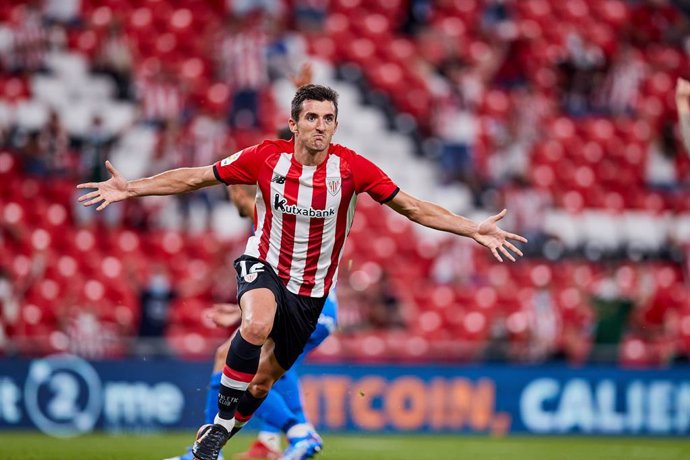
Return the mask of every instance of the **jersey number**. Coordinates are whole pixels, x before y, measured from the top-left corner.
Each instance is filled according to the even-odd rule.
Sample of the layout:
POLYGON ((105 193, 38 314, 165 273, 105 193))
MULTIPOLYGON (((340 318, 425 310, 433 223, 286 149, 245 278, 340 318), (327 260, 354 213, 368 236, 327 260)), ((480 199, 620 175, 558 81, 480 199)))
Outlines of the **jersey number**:
POLYGON ((247 270, 247 261, 243 260, 240 262, 241 272, 239 276, 244 277, 250 274, 256 274, 260 273, 264 271, 264 267, 262 263, 255 263, 247 270))

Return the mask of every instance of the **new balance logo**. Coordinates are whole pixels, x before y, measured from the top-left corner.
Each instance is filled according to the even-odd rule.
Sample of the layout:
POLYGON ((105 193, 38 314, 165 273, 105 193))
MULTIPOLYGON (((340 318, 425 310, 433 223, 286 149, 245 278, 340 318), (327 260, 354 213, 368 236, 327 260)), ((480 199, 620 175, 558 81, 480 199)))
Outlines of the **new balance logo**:
POLYGON ((277 174, 273 176, 272 182, 283 185, 285 183, 286 179, 284 176, 277 174))

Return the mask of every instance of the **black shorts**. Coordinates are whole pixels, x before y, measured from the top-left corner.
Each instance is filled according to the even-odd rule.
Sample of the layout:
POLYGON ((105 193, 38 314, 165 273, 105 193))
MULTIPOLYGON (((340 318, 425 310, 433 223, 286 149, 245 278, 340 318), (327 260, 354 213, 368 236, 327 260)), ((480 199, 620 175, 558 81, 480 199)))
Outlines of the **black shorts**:
POLYGON ((243 255, 233 262, 237 272, 238 298, 238 304, 244 293, 259 288, 269 289, 275 296, 277 307, 272 330, 269 335, 275 342, 274 354, 283 369, 288 370, 301 354, 309 338, 317 326, 317 322, 327 297, 314 298, 295 294, 288 290, 269 264, 254 257, 243 255))

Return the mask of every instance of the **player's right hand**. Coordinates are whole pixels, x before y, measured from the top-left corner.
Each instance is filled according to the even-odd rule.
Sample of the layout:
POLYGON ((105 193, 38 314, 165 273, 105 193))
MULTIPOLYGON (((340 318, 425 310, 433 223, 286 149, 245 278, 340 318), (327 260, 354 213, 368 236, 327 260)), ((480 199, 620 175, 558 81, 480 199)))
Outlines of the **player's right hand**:
POLYGON ((297 75, 291 75, 290 79, 296 88, 299 88, 305 85, 312 83, 313 79, 313 68, 311 63, 307 62, 302 65, 297 75))
POLYGON ((225 328, 235 326, 241 319, 241 310, 237 304, 227 303, 220 304, 214 304, 207 312, 207 317, 211 319, 217 326, 225 328))
POLYGON ((105 166, 111 174, 111 178, 106 181, 100 182, 94 182, 84 183, 77 185, 77 189, 97 189, 78 198, 78 201, 85 206, 90 206, 100 203, 96 210, 100 211, 112 203, 124 200, 128 197, 127 190, 127 181, 112 165, 109 161, 105 161, 105 166))

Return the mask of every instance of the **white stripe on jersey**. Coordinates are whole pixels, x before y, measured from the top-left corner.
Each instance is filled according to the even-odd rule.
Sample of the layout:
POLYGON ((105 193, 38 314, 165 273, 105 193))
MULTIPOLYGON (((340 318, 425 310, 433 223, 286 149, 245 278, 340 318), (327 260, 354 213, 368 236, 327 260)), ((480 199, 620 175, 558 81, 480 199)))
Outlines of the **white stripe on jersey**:
MULTIPOLYGON (((271 214, 272 218, 268 250, 266 256, 266 260, 274 269, 278 275, 278 270, 283 229, 283 218, 282 214, 274 210, 271 214)), ((292 154, 282 153, 274 169, 272 177, 279 175, 287 178, 291 165, 292 154)), ((270 188, 270 195, 267 200, 268 206, 272 206, 273 200, 273 196, 277 193, 281 196, 284 196, 285 182, 281 183, 275 182, 271 179, 270 188)), ((259 240, 262 234, 257 230, 255 238, 257 238, 256 245, 257 249, 256 253, 258 258, 258 250, 259 240)), ((264 213, 260 218, 261 222, 266 219, 266 214, 264 209, 264 213)))
MULTIPOLYGON (((325 220, 322 239, 322 244, 319 256, 315 278, 315 285, 310 296, 317 297, 321 297, 325 295, 325 279, 331 260, 332 253, 336 242, 337 217, 325 220)), ((336 177, 341 178, 341 158, 336 155, 330 155, 328 158, 326 178, 332 178, 336 177)), ((327 193, 327 197, 325 209, 337 209, 341 200, 342 190, 342 185, 336 194, 327 193)), ((353 198, 357 195, 353 194, 353 198)))
MULTIPOLYGON (((266 220, 266 202, 262 192, 261 187, 256 186, 255 204, 256 210, 256 227, 254 233, 249 238, 246 245, 245 254, 258 258, 260 258, 259 247, 261 237, 266 220)), ((270 195, 268 201, 270 207, 270 195)))
MULTIPOLYGON (((298 293, 302 284, 307 260, 310 232, 311 218, 301 219, 297 217, 295 223, 294 242, 290 270, 290 279, 286 287, 292 292, 298 293)), ((317 185, 313 183, 314 175, 316 171, 317 167, 303 165, 300 180, 300 185, 298 189, 297 204, 300 208, 309 209, 312 207, 312 198, 314 189, 317 185), (314 185, 314 187, 310 186, 301 186, 304 184, 314 185)))

